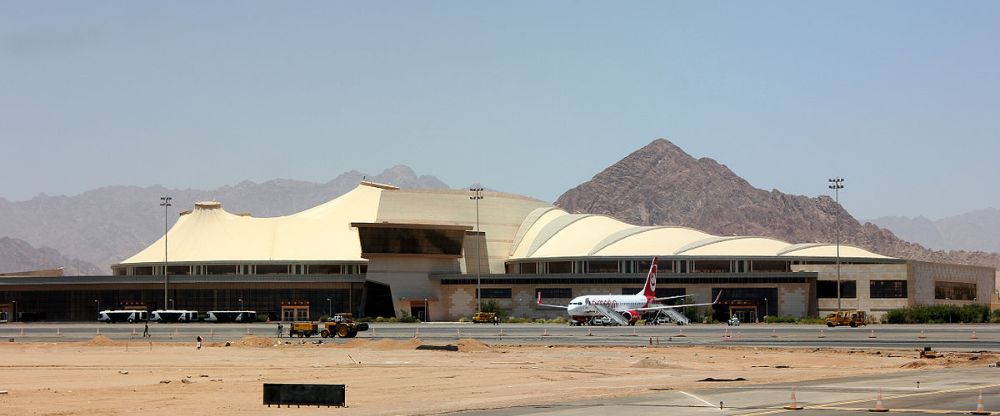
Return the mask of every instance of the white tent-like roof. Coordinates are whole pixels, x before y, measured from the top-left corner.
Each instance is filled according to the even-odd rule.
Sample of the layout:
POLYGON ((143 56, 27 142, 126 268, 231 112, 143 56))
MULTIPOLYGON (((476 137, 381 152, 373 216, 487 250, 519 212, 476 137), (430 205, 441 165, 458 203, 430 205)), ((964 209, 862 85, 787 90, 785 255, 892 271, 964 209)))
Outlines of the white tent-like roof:
MULTIPOLYGON (((836 256, 836 246, 831 244, 793 244, 772 238, 745 236, 716 236, 691 228, 672 226, 633 226, 605 216, 596 215, 570 214, 558 208, 538 209, 527 218, 518 234, 523 237, 514 248, 511 257, 515 259, 581 257, 610 257, 666 255, 700 257, 804 257, 819 258, 836 256)), ((892 259, 854 246, 840 245, 840 257, 866 259, 892 259)))
MULTIPOLYGON (((199 202, 191 212, 181 216, 167 234, 169 261, 174 262, 298 261, 362 261, 358 230, 351 227, 351 222, 375 222, 382 190, 378 187, 361 185, 346 194, 321 205, 292 215, 269 218, 257 218, 232 214, 224 210, 219 202, 199 202)), ((164 240, 162 236, 158 241, 126 260, 121 264, 163 263, 164 259, 164 240)))

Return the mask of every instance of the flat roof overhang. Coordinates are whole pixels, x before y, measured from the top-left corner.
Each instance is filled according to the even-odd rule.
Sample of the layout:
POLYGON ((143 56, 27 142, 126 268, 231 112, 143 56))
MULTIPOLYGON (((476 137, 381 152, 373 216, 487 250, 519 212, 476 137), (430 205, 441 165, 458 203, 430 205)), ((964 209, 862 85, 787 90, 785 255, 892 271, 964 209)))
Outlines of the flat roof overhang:
MULTIPOLYGON (((363 283, 367 280, 364 275, 194 275, 170 275, 169 280, 170 285, 180 285, 255 284, 306 283, 310 284, 325 283, 363 283)), ((49 287, 64 286, 74 287, 95 286, 117 286, 126 287, 131 286, 162 285, 164 281, 162 274, 149 276, 71 276, 49 277, 10 277, 0 278, 0 290, 17 287, 44 290, 49 287)))

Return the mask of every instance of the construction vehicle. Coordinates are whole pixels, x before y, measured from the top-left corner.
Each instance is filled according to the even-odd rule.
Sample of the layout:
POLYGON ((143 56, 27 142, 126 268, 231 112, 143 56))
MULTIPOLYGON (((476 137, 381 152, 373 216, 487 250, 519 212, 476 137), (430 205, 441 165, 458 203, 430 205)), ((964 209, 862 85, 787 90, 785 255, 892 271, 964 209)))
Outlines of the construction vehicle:
POLYGON ((829 327, 844 326, 857 327, 866 325, 866 315, 865 311, 855 310, 848 311, 839 311, 829 314, 826 318, 826 325, 829 327))
POLYGON ((358 324, 351 322, 338 322, 331 321, 327 322, 292 322, 290 329, 289 336, 292 337, 296 336, 309 338, 314 335, 318 335, 324 338, 336 337, 347 338, 352 338, 357 336, 358 330, 358 324))
POLYGON ((477 312, 472 318, 472 323, 488 323, 499 324, 500 320, 496 313, 492 312, 477 312))

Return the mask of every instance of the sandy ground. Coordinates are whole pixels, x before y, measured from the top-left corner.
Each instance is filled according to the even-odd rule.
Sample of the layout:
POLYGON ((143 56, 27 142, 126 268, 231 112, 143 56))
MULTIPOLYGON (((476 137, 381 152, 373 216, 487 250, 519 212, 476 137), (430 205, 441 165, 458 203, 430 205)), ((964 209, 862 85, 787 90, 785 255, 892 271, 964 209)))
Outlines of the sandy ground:
POLYGON ((606 347, 488 346, 474 340, 460 340, 458 352, 418 350, 419 341, 357 339, 337 344, 280 344, 269 338, 247 337, 233 342, 231 347, 212 342, 200 351, 189 345, 114 342, 102 336, 80 343, 0 343, 0 392, 0 415, 195 415, 212 414, 271 415, 289 412, 262 405, 262 383, 318 383, 347 384, 347 409, 289 409, 300 414, 362 414, 366 415, 433 414, 452 411, 644 394, 663 389, 692 389, 858 375, 939 367, 978 366, 997 361, 997 357, 974 354, 951 354, 940 360, 920 360, 916 351, 880 351, 789 350, 728 347, 606 347), (747 381, 721 382, 699 382, 707 377, 730 379, 742 377, 747 381))

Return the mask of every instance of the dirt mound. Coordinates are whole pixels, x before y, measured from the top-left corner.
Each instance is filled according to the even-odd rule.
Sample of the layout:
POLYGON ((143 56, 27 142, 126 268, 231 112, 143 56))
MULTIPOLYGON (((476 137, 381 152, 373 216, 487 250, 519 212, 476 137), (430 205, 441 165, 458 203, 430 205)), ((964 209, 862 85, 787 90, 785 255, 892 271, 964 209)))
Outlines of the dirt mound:
POLYGON ((461 339, 457 341, 457 344, 460 352, 478 352, 491 351, 491 347, 486 344, 474 339, 461 339))
POLYGON ((273 339, 269 338, 248 335, 243 337, 238 340, 231 342, 231 346, 243 347, 256 348, 260 348, 273 347, 276 343, 273 339))
POLYGON ((900 366, 900 368, 912 369, 921 368, 925 367, 929 365, 929 361, 912 361, 907 363, 900 366))
POLYGON ((670 368, 678 368, 677 366, 669 363, 663 359, 650 357, 645 357, 631 364, 630 367, 635 368, 659 369, 670 368))
POLYGON ((91 339, 87 341, 80 342, 79 345, 88 346, 121 346, 126 345, 122 342, 118 342, 114 341, 107 337, 103 335, 97 335, 91 339))
POLYGON ((367 348, 371 344, 371 340, 366 339, 355 338, 348 341, 338 345, 338 346, 346 348, 367 348))
POLYGON ((367 344, 362 346, 362 348, 366 348, 374 350, 409 350, 414 349, 419 346, 424 344, 418 339, 411 339, 403 341, 388 339, 380 339, 380 340, 368 342, 367 344))

